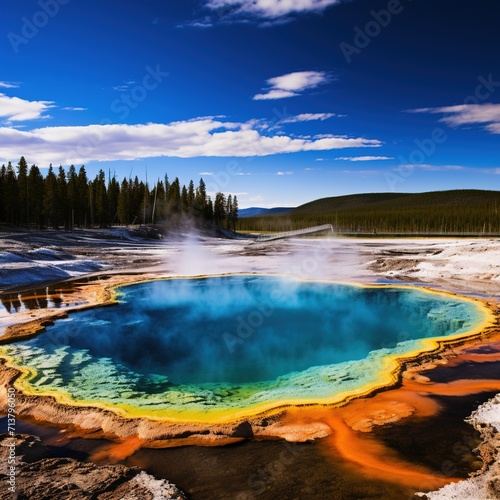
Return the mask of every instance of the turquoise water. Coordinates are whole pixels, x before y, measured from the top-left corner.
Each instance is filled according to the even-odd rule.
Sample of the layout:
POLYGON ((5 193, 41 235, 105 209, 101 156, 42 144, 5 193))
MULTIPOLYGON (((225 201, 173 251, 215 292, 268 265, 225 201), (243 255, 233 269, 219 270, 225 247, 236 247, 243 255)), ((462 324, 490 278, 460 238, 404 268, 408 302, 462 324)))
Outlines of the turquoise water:
POLYGON ((154 409, 208 410, 251 405, 282 399, 327 398, 336 392, 354 390, 365 384, 374 382, 384 368, 384 359, 395 353, 402 354, 421 348, 426 339, 462 333, 472 329, 483 317, 475 303, 410 288, 376 288, 258 276, 230 276, 213 278, 163 280, 127 286, 120 289, 119 305, 94 309, 72 314, 68 319, 58 321, 44 333, 31 341, 13 344, 2 349, 19 364, 37 370, 28 382, 35 391, 47 389, 61 391, 77 400, 110 402, 154 409))

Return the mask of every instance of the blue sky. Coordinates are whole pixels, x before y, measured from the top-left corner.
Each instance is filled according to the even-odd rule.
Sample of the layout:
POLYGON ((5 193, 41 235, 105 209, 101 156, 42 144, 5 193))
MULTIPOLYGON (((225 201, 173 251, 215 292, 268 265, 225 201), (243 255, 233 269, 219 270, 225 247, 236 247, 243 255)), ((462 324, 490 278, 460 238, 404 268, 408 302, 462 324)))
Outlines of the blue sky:
POLYGON ((2 1, 0 25, 0 163, 17 163, 21 155, 38 166, 84 164, 91 177, 101 168, 121 179, 130 175, 153 180, 167 173, 184 183, 204 177, 210 192, 237 193, 241 206, 295 206, 320 197, 366 192, 412 192, 460 188, 500 189, 500 31, 498 27, 500 8, 494 0, 451 2, 428 0, 145 0, 138 2, 82 0, 47 0, 12 2, 2 1))

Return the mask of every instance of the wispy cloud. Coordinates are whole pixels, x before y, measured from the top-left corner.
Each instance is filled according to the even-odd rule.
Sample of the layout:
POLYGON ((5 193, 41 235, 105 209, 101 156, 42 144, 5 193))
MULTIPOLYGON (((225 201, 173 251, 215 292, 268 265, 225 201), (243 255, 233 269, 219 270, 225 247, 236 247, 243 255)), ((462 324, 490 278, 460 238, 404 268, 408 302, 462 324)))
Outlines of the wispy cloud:
POLYGON ((482 174, 493 175, 500 175, 500 168, 496 167, 488 168, 482 168, 458 165, 443 165, 421 164, 416 164, 404 165, 404 164, 393 168, 392 170, 397 171, 404 170, 402 171, 415 170, 422 170, 430 172, 462 171, 473 172, 482 174))
POLYGON ((296 92, 280 89, 270 89, 264 94, 256 94, 253 98, 253 100, 270 100, 286 98, 292 97, 300 95, 296 92))
POLYGON ((278 176, 293 175, 293 171, 280 171, 276 172, 276 175, 278 176))
POLYGON ((20 85, 18 83, 14 82, 12 82, 0 81, 0 88, 4 88, 8 89, 15 88, 19 88, 20 85))
POLYGON ((137 82, 132 80, 130 80, 122 82, 122 84, 114 86, 111 88, 115 91, 122 92, 129 91, 132 86, 137 84, 137 82))
MULTIPOLYGON (((330 136, 326 137, 296 138, 284 134, 264 135, 262 131, 254 129, 247 123, 236 123, 222 120, 215 117, 202 117, 194 119, 163 124, 159 123, 138 124, 134 125, 124 124, 48 127, 22 131, 9 127, 0 128, 0 157, 7 159, 15 159, 19 156, 21 148, 24 155, 39 163, 59 163, 63 164, 84 163, 89 161, 128 160, 153 157, 248 157, 308 151, 324 151, 348 148, 381 147, 382 141, 360 137, 330 136)), ((38 107, 30 116, 40 116, 41 111, 38 107)), ((20 114, 20 108, 15 111, 20 114)))
MULTIPOLYGON (((421 164, 416 164, 406 165, 402 164, 389 169, 392 171, 399 172, 403 171, 420 170, 431 172, 473 171, 478 173, 491 174, 500 174, 500 168, 483 168, 467 167, 459 165, 443 165, 421 164)), ((354 170, 346 169, 341 171, 344 173, 348 173, 368 175, 385 174, 386 170, 377 169, 369 170, 354 170)))
POLYGON ((329 81, 329 76, 326 72, 320 71, 302 71, 298 72, 294 72, 271 78, 267 80, 268 88, 263 90, 262 93, 257 94, 252 98, 255 100, 262 100, 279 99, 297 96, 301 94, 305 90, 314 88, 329 81))
POLYGON ((85 111, 89 108, 79 107, 64 107, 60 109, 71 111, 85 111))
POLYGON ((351 162, 372 161, 392 160, 394 159, 393 157, 383 156, 358 156, 356 157, 342 157, 336 158, 336 160, 351 161, 351 162))
POLYGON ((384 172, 380 170, 355 170, 345 169, 341 171, 343 172, 341 173, 349 174, 360 175, 364 176, 371 175, 382 175, 384 172))
POLYGON ((336 116, 341 116, 334 113, 305 113, 286 118, 280 121, 280 123, 292 123, 312 121, 323 121, 336 116))
POLYGON ((472 166, 452 165, 442 165, 420 164, 412 164, 410 165, 400 165, 392 169, 392 170, 397 172, 400 171, 423 170, 429 172, 444 172, 448 171, 455 172, 459 171, 468 172, 474 172, 474 174, 496 175, 500 175, 500 167, 480 168, 472 166))
POLYGON ((494 134, 500 134, 500 104, 485 103, 483 104, 466 104, 433 108, 422 108, 407 110, 407 112, 416 113, 421 113, 442 114, 446 115, 439 121, 453 127, 465 125, 482 124, 487 131, 494 134))
POLYGON ((293 19, 293 16, 310 13, 319 13, 332 6, 340 3, 340 0, 205 0, 205 6, 216 13, 220 19, 227 21, 231 20, 236 21, 240 20, 261 21, 278 21, 287 22, 293 19))
MULTIPOLYGON (((462 166, 458 165, 442 165, 420 164, 410 165, 400 165, 393 169, 397 171, 401 169, 407 169, 407 168, 424 170, 429 171, 454 171, 467 170, 467 167, 462 166)), ((471 170, 477 170, 472 168, 471 168, 471 170)))
POLYGON ((485 169, 480 169, 481 173, 496 175, 500 175, 500 168, 483 168, 485 169))
POLYGON ((48 109, 55 107, 54 103, 51 101, 30 101, 16 97, 10 97, 0 92, 0 118, 4 118, 8 122, 34 120, 44 118, 49 118, 49 116, 44 114, 48 109))

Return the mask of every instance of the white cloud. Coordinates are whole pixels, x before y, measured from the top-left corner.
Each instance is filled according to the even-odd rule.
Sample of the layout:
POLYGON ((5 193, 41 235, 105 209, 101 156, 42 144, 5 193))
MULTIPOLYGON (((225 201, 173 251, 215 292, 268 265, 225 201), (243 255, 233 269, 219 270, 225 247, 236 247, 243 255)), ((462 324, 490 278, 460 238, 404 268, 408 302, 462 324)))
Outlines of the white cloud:
POLYGON ((404 171, 415 170, 419 169, 431 172, 454 171, 465 171, 493 175, 500 175, 500 168, 486 168, 468 167, 460 165, 442 165, 420 164, 412 164, 408 165, 399 165, 391 170, 398 171, 404 171))
POLYGON ((139 83, 133 80, 126 80, 128 81, 124 81, 119 85, 114 86, 113 85, 112 90, 121 92, 125 92, 131 89, 132 86, 137 84, 139 83))
POLYGON ((494 134, 500 134, 500 104, 483 103, 485 104, 466 104, 433 108, 422 108, 407 110, 407 112, 416 113, 421 113, 442 114, 447 115, 439 120, 450 126, 456 126, 476 124, 485 124, 485 129, 494 134))
POLYGON ((7 122, 16 121, 24 121, 43 118, 48 118, 49 116, 43 114, 50 108, 55 107, 53 101, 30 101, 15 97, 10 97, 0 92, 0 118, 5 118, 7 122))
POLYGON ((282 176, 289 175, 293 175, 293 171, 279 171, 275 173, 277 174, 275 175, 282 176))
POLYGON ((205 171, 203 172, 199 172, 199 174, 197 175, 211 176, 215 175, 214 174, 214 172, 210 171, 205 171))
POLYGON ((360 175, 379 175, 383 173, 379 170, 352 170, 346 169, 341 171, 343 172, 341 173, 360 175))
POLYGON ((61 109, 65 110, 74 111, 86 111, 87 109, 88 108, 80 107, 64 107, 61 109))
POLYGON ((429 171, 453 171, 466 170, 466 167, 458 165, 440 165, 420 164, 415 165, 401 165, 395 170, 402 169, 411 168, 424 170, 429 171))
POLYGON ((300 95, 298 93, 284 90, 277 89, 273 89, 263 94, 256 94, 253 98, 253 100, 268 100, 286 98, 300 95))
POLYGON ((163 124, 155 123, 131 125, 124 124, 48 127, 20 131, 10 127, 0 128, 0 158, 7 160, 18 158, 21 154, 40 164, 50 163, 73 164, 97 161, 128 160, 153 157, 248 157, 307 151, 323 151, 347 148, 379 147, 383 144, 378 140, 359 137, 331 136, 327 137, 295 138, 285 135, 265 135, 243 123, 224 122, 214 117, 206 117, 163 124))
POLYGON ((500 134, 500 123, 493 123, 488 125, 484 128, 488 131, 493 134, 500 134))
POLYGON ((304 113, 298 115, 281 120, 281 123, 292 123, 310 121, 323 121, 335 116, 338 116, 334 113, 304 113))
POLYGON ((255 18, 259 19, 272 20, 280 18, 288 18, 290 15, 314 12, 321 12, 333 5, 340 3, 340 0, 206 0, 206 6, 210 9, 219 12, 220 16, 242 18, 255 18))
POLYGON ((0 81, 0 88, 5 88, 9 89, 14 88, 18 88, 19 86, 19 84, 11 82, 0 81))
POLYGON ((300 95, 300 93, 308 89, 311 89, 329 81, 329 77, 327 73, 322 71, 302 71, 298 72, 294 72, 268 79, 267 82, 269 88, 263 90, 263 93, 258 94, 253 97, 254 100, 277 99, 292 97, 300 95))
POLYGON ((301 91, 306 89, 315 87, 326 81, 327 77, 326 72, 310 71, 302 71, 300 72, 295 72, 272 78, 267 81, 274 88, 292 91, 301 91))
POLYGON ((356 157, 342 157, 336 158, 336 160, 340 160, 356 162, 361 161, 374 161, 387 160, 391 160, 395 159, 393 157, 381 156, 358 156, 356 157))

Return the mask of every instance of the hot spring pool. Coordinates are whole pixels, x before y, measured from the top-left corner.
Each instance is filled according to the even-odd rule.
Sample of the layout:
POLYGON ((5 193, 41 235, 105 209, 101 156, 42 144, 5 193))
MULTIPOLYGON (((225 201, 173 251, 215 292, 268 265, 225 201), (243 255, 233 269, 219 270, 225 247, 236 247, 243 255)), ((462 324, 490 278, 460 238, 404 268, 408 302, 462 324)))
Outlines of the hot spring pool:
POLYGON ((229 418, 286 404, 336 402, 351 394, 359 394, 391 382, 397 363, 396 359, 434 348, 436 339, 462 335, 475 329, 487 318, 484 309, 474 301, 413 288, 388 286, 375 287, 304 281, 270 276, 228 276, 197 279, 160 280, 119 287, 119 304, 71 314, 68 319, 58 321, 35 339, 3 346, 0 352, 25 373, 18 382, 26 392, 52 395, 71 403, 96 404, 125 409, 129 414, 195 421, 229 418))

